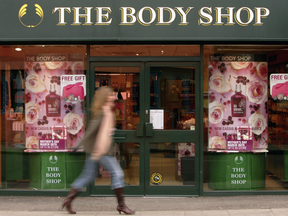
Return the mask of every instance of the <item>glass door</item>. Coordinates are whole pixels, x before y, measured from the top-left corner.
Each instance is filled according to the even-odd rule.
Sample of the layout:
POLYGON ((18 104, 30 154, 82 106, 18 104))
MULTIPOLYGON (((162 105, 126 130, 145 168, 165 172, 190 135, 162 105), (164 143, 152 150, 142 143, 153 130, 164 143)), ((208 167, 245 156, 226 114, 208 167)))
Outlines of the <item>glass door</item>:
POLYGON ((199 195, 199 150, 200 140, 199 136, 200 122, 200 109, 198 101, 200 101, 200 82, 199 67, 197 63, 178 62, 178 63, 162 63, 147 63, 145 66, 145 97, 147 102, 145 104, 145 195, 199 195))
MULTIPOLYGON (((118 160, 125 174, 125 194, 130 195, 180 195, 199 195, 199 163, 200 109, 198 101, 200 101, 200 79, 198 63, 179 62, 175 63, 162 62, 158 63, 112 62, 90 63, 90 72, 95 73, 89 80, 90 102, 95 90, 103 85, 107 85, 113 88, 117 97, 115 104, 115 109, 117 128, 115 135, 115 156, 118 160)), ((91 189, 91 195, 107 195, 113 193, 110 188, 110 174, 103 167, 99 167, 99 176, 95 181, 91 189)))
MULTIPOLYGON (((135 195, 144 194, 144 169, 142 169, 144 162, 144 144, 143 133, 137 133, 137 125, 144 120, 144 64, 140 63, 116 63, 111 62, 107 63, 90 63, 90 72, 95 74, 90 81, 90 86, 91 98, 95 90, 102 86, 109 86, 114 90, 117 99, 115 103, 116 127, 117 129, 114 136, 115 145, 114 148, 115 156, 120 164, 125 174, 125 194, 130 195, 135 195)), ((103 195, 112 194, 110 187, 110 175, 105 168, 100 166, 98 170, 99 172, 98 178, 96 178, 91 191, 92 195, 103 195)))

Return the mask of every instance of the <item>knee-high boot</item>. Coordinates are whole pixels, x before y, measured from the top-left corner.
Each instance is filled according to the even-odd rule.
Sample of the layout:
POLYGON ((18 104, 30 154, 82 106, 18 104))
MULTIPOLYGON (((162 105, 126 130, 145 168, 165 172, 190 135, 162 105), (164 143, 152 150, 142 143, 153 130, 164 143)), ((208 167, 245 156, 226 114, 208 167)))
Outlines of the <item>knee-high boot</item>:
POLYGON ((116 188, 118 189, 114 189, 114 191, 116 195, 118 203, 117 210, 119 213, 120 215, 122 211, 123 213, 127 214, 131 214, 131 215, 135 214, 135 211, 131 210, 126 206, 124 198, 124 193, 123 188, 116 188))
POLYGON ((74 189, 73 188, 65 199, 62 204, 62 209, 66 206, 67 211, 71 214, 76 214, 76 212, 72 210, 72 208, 71 204, 73 200, 76 196, 78 194, 78 190, 74 189))

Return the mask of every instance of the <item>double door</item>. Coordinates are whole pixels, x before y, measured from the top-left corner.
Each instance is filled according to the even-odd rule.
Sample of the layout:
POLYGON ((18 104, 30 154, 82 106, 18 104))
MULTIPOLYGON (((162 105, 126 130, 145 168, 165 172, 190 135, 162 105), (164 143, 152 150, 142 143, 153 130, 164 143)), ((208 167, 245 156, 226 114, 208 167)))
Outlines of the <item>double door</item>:
MULTIPOLYGON (((114 136, 115 142, 115 156, 119 162, 125 174, 125 194, 130 195, 161 196, 171 195, 188 196, 199 195, 199 157, 201 117, 200 108, 200 81, 199 64, 194 62, 90 62, 89 91, 88 97, 91 100, 95 90, 100 87, 107 85, 113 88, 117 99, 115 103, 116 126, 117 130, 114 136)), ((110 174, 100 165, 99 170, 99 176, 91 187, 91 195, 107 195, 112 194, 110 187, 110 174)))

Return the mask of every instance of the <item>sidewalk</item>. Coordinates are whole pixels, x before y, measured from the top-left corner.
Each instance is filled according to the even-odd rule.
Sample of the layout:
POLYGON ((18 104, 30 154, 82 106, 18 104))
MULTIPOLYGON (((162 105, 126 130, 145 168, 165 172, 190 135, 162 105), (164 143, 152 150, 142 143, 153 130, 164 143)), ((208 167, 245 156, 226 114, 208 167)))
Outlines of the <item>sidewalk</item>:
MULTIPOLYGON (((190 198, 182 197, 178 198, 142 197, 126 197, 126 204, 132 209, 136 209, 136 215, 147 216, 207 216, 216 216, 220 215, 227 216, 248 216, 252 215, 271 216, 288 216, 288 195, 283 195, 252 196, 209 197, 194 197, 190 198)), ((24 196, 0 196, 0 216, 54 216, 69 215, 67 211, 61 209, 61 203, 64 199, 64 197, 44 197, 40 196, 36 197, 24 196)), ((73 203, 73 208, 77 213, 78 216, 107 216, 120 215, 116 210, 116 197, 77 197, 73 203)))
MULTIPOLYGON (((212 211, 214 210, 206 211, 156 211, 139 211, 134 215, 143 216, 252 216, 256 215, 263 216, 288 216, 287 209, 257 209, 253 210, 218 210, 212 211)), ((0 211, 0 216, 56 216, 71 215, 66 212, 62 212, 56 211, 57 212, 47 211, 38 212, 28 211, 0 211)), ((118 212, 89 212, 77 212, 76 216, 114 216, 119 215, 118 212)))

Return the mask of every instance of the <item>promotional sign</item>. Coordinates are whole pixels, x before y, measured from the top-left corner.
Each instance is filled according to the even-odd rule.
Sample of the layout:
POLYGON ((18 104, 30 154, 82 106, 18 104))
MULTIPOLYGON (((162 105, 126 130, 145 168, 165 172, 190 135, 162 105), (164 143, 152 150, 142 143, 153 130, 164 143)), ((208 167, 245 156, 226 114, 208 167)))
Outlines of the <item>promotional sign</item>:
POLYGON ((62 75, 61 78, 61 95, 63 100, 68 103, 72 103, 74 104, 84 100, 84 96, 86 95, 86 76, 84 75, 62 75))
POLYGON ((271 74, 270 77, 270 94, 274 100, 287 100, 288 96, 288 75, 286 74, 271 74))
POLYGON ((39 149, 46 150, 60 150, 65 149, 65 139, 61 139, 55 140, 57 139, 52 140, 46 139, 40 139, 39 142, 39 149))
POLYGON ((238 150, 244 150, 263 149, 267 148, 267 141, 268 137, 267 128, 268 117, 267 112, 267 102, 268 98, 267 93, 268 89, 267 81, 268 73, 267 62, 265 62, 265 56, 241 55, 234 55, 210 55, 209 68, 209 149, 238 150), (252 140, 253 146, 250 145, 252 140))
POLYGON ((26 148, 39 149, 39 140, 45 140, 62 139, 66 140, 66 148, 71 148, 84 134, 84 127, 83 101, 86 89, 85 84, 84 68, 83 64, 84 56, 81 54, 45 54, 41 55, 31 55, 25 56, 25 110, 26 132, 26 148), (64 98, 61 89, 62 85, 65 90, 64 98), (80 95, 76 95, 75 88, 77 91, 80 95), (80 79, 81 77, 81 85, 79 85, 80 79), (82 88, 82 92, 78 89, 82 88), (61 79, 63 75, 63 82, 61 79), (69 81, 73 78, 73 81, 69 81), (76 81, 74 86, 74 81, 76 81), (74 96, 76 96, 76 101, 74 96))

